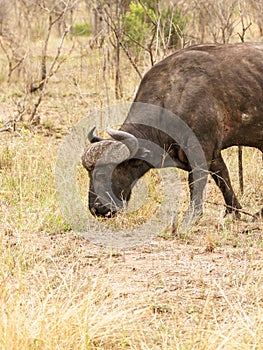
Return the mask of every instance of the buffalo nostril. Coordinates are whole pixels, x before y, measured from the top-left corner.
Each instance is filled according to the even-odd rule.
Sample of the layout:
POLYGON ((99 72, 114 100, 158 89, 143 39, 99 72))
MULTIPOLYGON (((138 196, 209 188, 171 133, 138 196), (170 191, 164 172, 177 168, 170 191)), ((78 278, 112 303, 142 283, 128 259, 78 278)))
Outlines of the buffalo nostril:
POLYGON ((93 216, 100 217, 111 218, 115 216, 117 212, 115 211, 113 211, 108 208, 104 206, 100 206, 98 207, 92 206, 94 207, 90 208, 90 211, 93 216))

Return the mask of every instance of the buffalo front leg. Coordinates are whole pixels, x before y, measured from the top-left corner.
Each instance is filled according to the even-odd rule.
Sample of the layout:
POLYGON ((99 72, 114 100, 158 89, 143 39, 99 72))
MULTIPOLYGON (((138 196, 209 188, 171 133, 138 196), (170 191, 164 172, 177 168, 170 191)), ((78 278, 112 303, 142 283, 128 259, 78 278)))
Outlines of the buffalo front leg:
POLYGON ((199 168, 197 168, 192 170, 189 174, 188 178, 188 182, 190 191, 190 203, 185 221, 188 229, 189 225, 193 225, 194 224, 202 217, 203 213, 203 194, 207 181, 207 171, 205 171, 199 168))
POLYGON ((226 214, 233 212, 236 218, 240 218, 239 208, 240 209, 242 208, 233 190, 230 179, 228 170, 224 161, 221 155, 221 153, 217 158, 212 161, 210 168, 211 174, 213 178, 223 194, 226 205, 226 214))

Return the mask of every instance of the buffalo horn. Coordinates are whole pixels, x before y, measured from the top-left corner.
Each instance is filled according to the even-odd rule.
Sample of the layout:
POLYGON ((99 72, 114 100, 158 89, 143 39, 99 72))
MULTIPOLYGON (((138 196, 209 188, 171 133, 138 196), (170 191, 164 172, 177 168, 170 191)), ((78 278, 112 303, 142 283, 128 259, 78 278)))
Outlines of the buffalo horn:
POLYGON ((88 140, 92 143, 98 142, 103 140, 102 138, 95 136, 94 137, 94 132, 96 128, 96 126, 93 126, 90 130, 88 134, 88 140))
POLYGON ((132 158, 137 152, 139 148, 139 143, 136 137, 133 135, 129 133, 122 131, 113 129, 109 127, 107 129, 108 134, 114 139, 121 142, 126 145, 130 153, 130 158, 132 158))

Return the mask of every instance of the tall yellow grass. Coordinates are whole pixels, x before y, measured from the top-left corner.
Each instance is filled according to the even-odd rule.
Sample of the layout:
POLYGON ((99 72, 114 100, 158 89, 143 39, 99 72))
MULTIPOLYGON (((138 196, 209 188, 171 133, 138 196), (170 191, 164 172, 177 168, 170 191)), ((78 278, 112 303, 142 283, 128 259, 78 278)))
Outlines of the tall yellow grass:
MULTIPOLYGON (((262 222, 251 223, 248 216, 242 214, 242 221, 235 221, 230 217, 224 218, 224 208, 222 195, 211 180, 208 184, 205 202, 205 214, 201 221, 188 234, 173 236, 167 231, 150 243, 123 251, 99 247, 72 232, 69 224, 60 212, 55 190, 54 174, 57 152, 63 137, 72 125, 92 111, 107 105, 107 101, 115 102, 112 75, 107 76, 107 87, 103 75, 104 50, 90 51, 83 57, 81 67, 79 62, 81 42, 76 42, 75 52, 51 81, 39 110, 41 125, 36 129, 25 122, 14 133, 0 133, 0 348, 5 350, 52 349, 174 349, 232 349, 263 349, 263 327, 262 222)), ((240 198, 245 210, 253 214, 263 205, 262 166, 261 154, 257 150, 244 149, 244 167, 245 193, 240 198)), ((13 100, 22 94, 18 83, 8 84, 1 84, 1 112, 7 118, 12 117, 15 107, 13 100)), ((138 84, 138 77, 126 64, 124 68, 124 101, 131 100, 138 84)), ((149 177, 152 194, 145 206, 143 218, 129 217, 139 226, 146 218, 158 195, 154 188, 159 186, 157 174, 149 177)), ((235 190, 238 194, 237 152, 234 148, 224 152, 235 190)), ((186 174, 179 172, 184 191, 179 208, 183 214, 188 202, 186 174)), ((87 186, 86 173, 80 170, 78 179, 82 197, 86 196, 87 186)), ((115 224, 121 227, 130 224, 124 215, 115 224)))

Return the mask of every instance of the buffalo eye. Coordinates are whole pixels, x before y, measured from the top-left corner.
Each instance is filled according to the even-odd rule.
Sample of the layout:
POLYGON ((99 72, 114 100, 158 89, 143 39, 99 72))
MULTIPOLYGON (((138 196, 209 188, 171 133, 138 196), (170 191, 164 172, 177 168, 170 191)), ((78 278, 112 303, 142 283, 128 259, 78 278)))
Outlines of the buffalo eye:
POLYGON ((105 171, 102 171, 102 169, 98 170, 96 170, 93 172, 93 176, 94 180, 101 182, 103 182, 106 178, 105 171))

